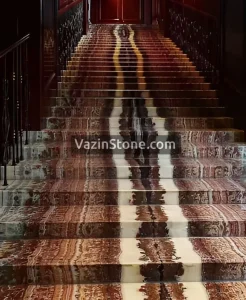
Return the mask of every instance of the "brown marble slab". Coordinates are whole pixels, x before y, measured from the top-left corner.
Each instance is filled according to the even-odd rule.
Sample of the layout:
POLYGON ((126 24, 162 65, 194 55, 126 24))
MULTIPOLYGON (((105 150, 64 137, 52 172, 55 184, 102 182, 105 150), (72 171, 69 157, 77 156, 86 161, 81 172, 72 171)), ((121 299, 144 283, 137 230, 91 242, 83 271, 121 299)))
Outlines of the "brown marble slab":
POLYGON ((246 284, 243 282, 219 282, 217 283, 209 282, 202 285, 198 284, 169 283, 165 284, 122 284, 74 285, 36 286, 32 285, 28 286, 23 285, 17 286, 4 286, 0 287, 0 296, 4 299, 15 300, 18 296, 18 300, 38 300, 44 297, 47 300, 54 300, 71 299, 74 297, 79 300, 91 300, 95 299, 106 300, 129 300, 128 296, 139 296, 138 299, 147 300, 165 300, 169 299, 178 300, 189 300, 186 291, 188 286, 198 297, 202 295, 204 300, 225 300, 229 299, 236 300, 244 300, 246 296, 246 284), (127 295, 123 294, 122 290, 128 291, 127 295), (205 287, 205 298, 203 291, 205 287))
POLYGON ((136 239, 83 239, 34 240, 2 241, 0 245, 1 265, 0 284, 65 284, 121 282, 122 279, 126 283, 141 283, 140 280, 146 280, 147 282, 174 281, 185 279, 190 282, 230 280, 232 281, 245 279, 244 269, 246 257, 246 238, 240 238, 153 238, 146 238, 138 239, 136 248, 136 239), (123 246, 132 247, 132 251, 126 254, 121 252, 123 246), (131 277, 138 269, 139 277, 131 277), (126 269, 130 277, 124 276, 126 269))
POLYGON ((25 161, 14 170, 19 179, 0 191, 0 284, 0 299, 33 299, 62 300, 66 299, 135 300, 176 300, 221 300, 246 298, 245 272, 246 254, 246 212, 241 209, 241 204, 246 203, 245 156, 245 145, 240 143, 243 139, 243 132, 233 129, 232 119, 225 118, 223 109, 219 108, 218 93, 207 84, 192 63, 170 39, 164 38, 156 28, 122 25, 96 25, 91 27, 90 34, 81 40, 59 81, 58 90, 51 90, 50 106, 44 121, 46 130, 30 133, 31 146, 25 147, 25 161), (142 139, 152 133, 180 139, 180 153, 171 150, 166 156, 154 151, 145 151, 143 156, 132 152, 121 154, 121 163, 117 163, 116 155, 98 153, 94 155, 74 156, 70 143, 71 135, 86 135, 96 138, 105 135, 109 138, 114 132, 128 138, 133 127, 142 139), (167 117, 165 125, 156 125, 153 117, 167 117), (117 113, 117 107, 122 109, 117 122, 113 124, 111 112, 117 113), (137 113, 139 127, 131 121, 136 121, 137 113), (135 118, 131 120, 134 110, 135 118))
POLYGON ((135 207, 133 206, 91 206, 77 206, 37 207, 33 206, 27 207, 22 206, 16 207, 0 207, 0 224, 1 230, 0 237, 3 239, 23 238, 27 239, 34 238, 118 238, 122 232, 125 238, 144 237, 173 237, 177 236, 182 237, 188 236, 193 237, 201 237, 244 236, 246 233, 246 211, 242 210, 240 205, 175 205, 151 206, 143 205, 135 207))

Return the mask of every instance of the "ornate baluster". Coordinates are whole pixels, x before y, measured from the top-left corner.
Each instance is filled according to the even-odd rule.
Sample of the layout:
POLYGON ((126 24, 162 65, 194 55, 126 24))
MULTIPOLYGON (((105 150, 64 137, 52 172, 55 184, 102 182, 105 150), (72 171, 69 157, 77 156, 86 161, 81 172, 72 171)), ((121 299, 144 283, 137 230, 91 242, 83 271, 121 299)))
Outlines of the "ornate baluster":
POLYGON ((21 162, 24 158, 23 157, 23 74, 22 57, 23 53, 22 52, 22 45, 20 45, 19 52, 20 50, 19 61, 19 71, 20 75, 19 77, 20 83, 19 94, 19 98, 20 106, 19 104, 20 114, 20 151, 20 158, 21 162))
POLYGON ((3 147, 3 160, 4 176, 3 185, 6 186, 8 185, 7 178, 7 171, 8 157, 9 136, 10 127, 9 108, 9 93, 7 77, 6 72, 7 68, 6 67, 6 62, 7 58, 5 56, 4 61, 4 70, 3 89, 3 106, 2 125, 3 147))
POLYGON ((19 47, 17 47, 15 51, 16 59, 16 97, 16 115, 15 130, 16 134, 15 134, 16 152, 16 163, 19 163, 20 159, 19 158, 19 134, 20 134, 19 130, 20 110, 19 93, 19 55, 19 47))
POLYGON ((12 166, 15 166, 16 164, 16 151, 15 147, 16 139, 15 122, 16 118, 16 81, 15 62, 15 53, 13 50, 12 57, 12 64, 13 62, 12 69, 12 123, 11 121, 12 129, 12 166))
POLYGON ((182 3, 174 3, 171 1, 167 1, 168 7, 168 13, 169 35, 172 40, 183 50, 195 64, 198 70, 202 72, 206 77, 208 79, 214 83, 218 84, 220 65, 219 65, 221 53, 220 31, 216 19, 212 16, 194 10, 182 3))
POLYGON ((25 84, 24 90, 25 108, 25 117, 24 115, 25 121, 24 119, 25 127, 25 145, 28 145, 29 141, 28 135, 29 125, 29 101, 30 97, 29 82, 28 63, 28 52, 27 41, 25 44, 25 74, 24 78, 25 84))

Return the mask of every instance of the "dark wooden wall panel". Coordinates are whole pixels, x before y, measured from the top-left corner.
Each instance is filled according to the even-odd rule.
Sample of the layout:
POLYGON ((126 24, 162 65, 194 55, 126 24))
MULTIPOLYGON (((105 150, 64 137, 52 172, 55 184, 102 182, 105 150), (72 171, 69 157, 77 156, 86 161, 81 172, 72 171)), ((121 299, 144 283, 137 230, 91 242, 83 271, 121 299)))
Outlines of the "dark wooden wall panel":
POLYGON ((104 23, 110 22, 108 23, 118 22, 121 18, 121 0, 99 0, 99 22, 106 22, 104 23))
MULTIPOLYGON (((93 24, 102 23, 143 23, 145 18, 144 17, 144 5, 146 0, 91 0, 91 20, 93 24)), ((147 0, 148 2, 152 0, 147 0)), ((151 14, 151 9, 149 13, 151 14)))
POLYGON ((186 5, 188 5, 201 11, 215 16, 219 16, 220 0, 183 0, 177 2, 182 2, 186 5))
POLYGON ((143 6, 144 2, 141 0, 122 0, 122 20, 126 23, 140 23, 142 22, 143 10, 143 6))

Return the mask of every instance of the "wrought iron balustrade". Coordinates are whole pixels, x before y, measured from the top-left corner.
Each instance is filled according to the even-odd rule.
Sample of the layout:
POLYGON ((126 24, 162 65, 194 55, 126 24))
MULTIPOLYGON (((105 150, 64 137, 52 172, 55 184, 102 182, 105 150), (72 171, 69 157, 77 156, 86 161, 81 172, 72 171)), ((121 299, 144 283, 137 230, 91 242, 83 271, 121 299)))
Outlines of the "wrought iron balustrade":
POLYGON ((0 135, 1 146, 0 147, 0 163, 3 168, 3 184, 4 186, 8 185, 7 174, 7 167, 10 163, 13 167, 22 160, 24 159, 24 145, 29 143, 28 136, 29 122, 28 118, 29 112, 29 102, 30 96, 28 66, 28 42, 30 35, 28 34, 0 53, 0 79, 1 83, 0 94, 0 116, 1 120, 0 135))
POLYGON ((220 20, 216 17, 179 2, 171 0, 167 0, 167 12, 168 34, 173 41, 186 53, 196 66, 198 70, 202 72, 206 79, 216 86, 219 85, 221 78, 220 79, 221 59, 221 39, 220 20))

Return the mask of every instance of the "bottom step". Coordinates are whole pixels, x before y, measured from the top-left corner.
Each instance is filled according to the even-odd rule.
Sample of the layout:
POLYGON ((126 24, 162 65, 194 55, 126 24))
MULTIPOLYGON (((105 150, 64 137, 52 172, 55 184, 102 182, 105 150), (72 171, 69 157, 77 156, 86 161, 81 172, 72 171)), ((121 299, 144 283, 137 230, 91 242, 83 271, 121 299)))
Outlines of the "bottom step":
POLYGON ((36 299, 55 300, 69 299, 86 300, 92 299, 107 300, 166 300, 170 299, 177 300, 214 300, 218 299, 225 300, 246 300, 246 282, 241 282, 193 283, 188 283, 151 284, 135 284, 83 285, 72 285, 38 286, 8 286, 0 287, 0 299, 17 300, 32 300, 36 299))

